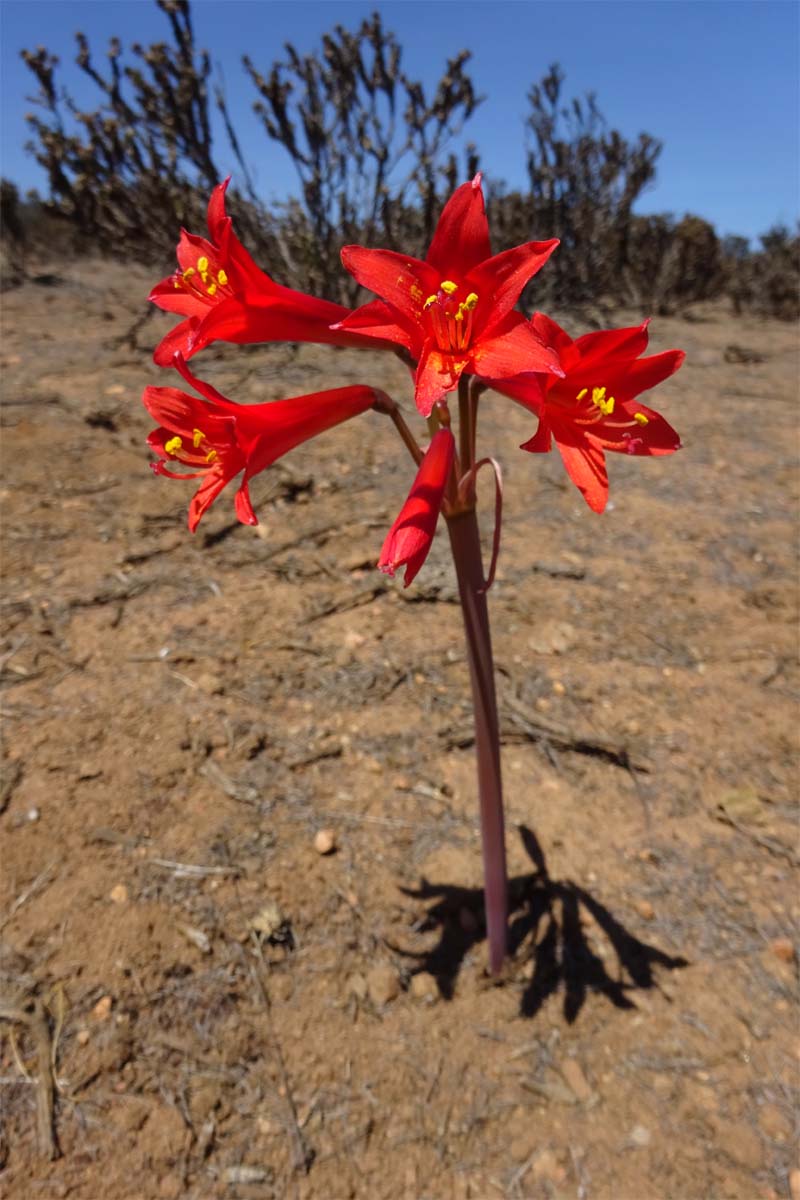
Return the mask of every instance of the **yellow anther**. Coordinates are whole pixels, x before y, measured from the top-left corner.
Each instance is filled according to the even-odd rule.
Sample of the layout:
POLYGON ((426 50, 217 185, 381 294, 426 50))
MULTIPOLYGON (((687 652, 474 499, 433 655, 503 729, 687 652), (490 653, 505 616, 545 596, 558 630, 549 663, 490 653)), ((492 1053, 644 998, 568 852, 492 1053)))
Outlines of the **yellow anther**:
POLYGON ((424 301, 423 309, 426 310, 437 301, 437 297, 435 294, 430 296, 424 301))
POLYGON ((576 398, 580 401, 586 396, 588 392, 588 388, 584 387, 578 394, 576 398))
POLYGON ((196 273, 195 268, 189 266, 183 273, 183 278, 188 279, 196 273))
POLYGON ((214 296, 217 290, 217 283, 212 283, 207 287, 207 292, 209 296, 214 296))
POLYGON ((470 311, 474 310, 478 303, 479 298, 477 294, 473 292, 470 292, 463 303, 465 308, 470 311))
POLYGON ((205 284, 208 278, 209 273, 205 270, 200 272, 201 281, 205 284))
POLYGON ((224 269, 220 269, 217 277, 219 286, 224 287, 228 284, 228 278, 227 274, 224 269))
POLYGON ((448 296, 453 294, 457 291, 458 285, 452 281, 448 280, 445 280, 440 283, 440 289, 448 296))
POLYGON ((176 456, 182 447, 182 440, 180 436, 176 436, 166 442, 164 448, 166 453, 171 456, 176 456))
POLYGON ((596 387, 592 389, 592 401, 600 410, 605 415, 612 415, 615 405, 615 400, 614 396, 606 398, 606 387, 596 387))
POLYGON ((634 418, 640 425, 644 426, 649 424, 649 419, 644 413, 640 412, 634 413, 634 418))
POLYGON ((217 450, 212 449, 206 454, 205 461, 208 463, 213 463, 218 456, 217 450))
POLYGON ((195 449, 199 447, 200 443, 204 440, 206 435, 199 429, 195 428, 193 431, 193 444, 195 449))
POLYGON ((205 256, 201 256, 197 261, 197 268, 201 273, 207 271, 209 267, 209 259, 205 256))

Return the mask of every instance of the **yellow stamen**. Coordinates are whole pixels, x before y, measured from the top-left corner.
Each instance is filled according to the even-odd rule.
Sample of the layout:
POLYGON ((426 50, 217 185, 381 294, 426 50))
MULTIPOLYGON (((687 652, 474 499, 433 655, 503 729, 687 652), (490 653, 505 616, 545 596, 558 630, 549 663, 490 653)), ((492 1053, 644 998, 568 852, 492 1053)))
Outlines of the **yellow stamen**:
POLYGON ((188 279, 196 273, 195 268, 189 266, 183 273, 183 278, 188 279))
POLYGON ((440 288, 445 294, 449 296, 453 294, 457 291, 458 285, 452 281, 448 280, 445 280, 440 283, 440 288))
POLYGON ((428 297, 424 302, 423 309, 426 310, 437 301, 437 297, 435 294, 428 297))
POLYGON ((224 269, 220 269, 217 279, 219 286, 224 287, 228 284, 228 278, 227 274, 224 269))
POLYGON ((201 273, 207 271, 209 267, 209 259, 205 256, 201 256, 197 261, 197 268, 201 273))
POLYGON ((479 298, 477 294, 473 292, 470 292, 463 303, 465 308, 470 311, 474 310, 477 305, 479 298))
POLYGON ((200 274, 201 280, 205 285, 209 274, 207 270, 202 270, 200 274))
POLYGON ((205 462, 209 463, 213 463, 217 459, 218 455, 217 451, 215 449, 211 449, 206 456, 205 462))
POLYGON ((217 290, 217 283, 212 283, 207 287, 207 292, 209 296, 214 296, 217 290))
POLYGON ((176 436, 165 443, 164 449, 167 454, 174 457, 182 447, 182 440, 180 436, 176 436))
POLYGON ((576 398, 579 401, 583 399, 588 393, 588 388, 584 387, 578 394, 576 398))
POLYGON ((195 428, 193 431, 193 444, 195 449, 197 449, 202 441, 204 440, 206 435, 199 429, 195 428))
POLYGON ((613 414, 615 404, 615 400, 614 396, 606 398, 606 387, 594 387, 592 390, 592 401, 600 410, 605 415, 609 415, 613 414))
POLYGON ((649 419, 644 413, 640 412, 634 413, 634 418, 639 424, 643 426, 649 424, 649 419))

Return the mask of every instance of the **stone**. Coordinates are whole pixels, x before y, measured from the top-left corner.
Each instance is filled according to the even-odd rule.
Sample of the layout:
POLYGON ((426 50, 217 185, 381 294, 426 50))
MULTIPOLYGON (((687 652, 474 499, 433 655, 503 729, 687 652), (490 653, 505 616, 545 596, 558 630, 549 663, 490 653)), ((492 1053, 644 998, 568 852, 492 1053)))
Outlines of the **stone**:
POLYGON ((766 1136, 772 1140, 780 1142, 788 1141, 792 1132, 791 1123, 779 1107, 771 1103, 767 1103, 761 1108, 758 1119, 759 1127, 766 1136))
POLYGON ((326 856, 331 854, 337 849, 337 842, 335 832, 329 829, 321 829, 316 834, 314 840, 314 850, 321 856, 326 856))
POLYGON ((410 981, 409 992, 414 999, 430 1004, 436 1002, 439 998, 439 989, 435 977, 428 972, 421 972, 414 975, 410 981))
POLYGON ((129 891, 125 884, 119 883, 112 888, 109 894, 109 899, 115 904, 121 905, 126 903, 129 899, 129 891))
POLYGON ((638 915, 644 919, 649 921, 654 919, 655 915, 655 911, 653 905, 647 900, 644 899, 635 901, 633 906, 638 915))
POLYGON ((651 1131, 646 1127, 640 1124, 636 1124, 632 1129, 629 1136, 631 1144, 639 1148, 645 1148, 650 1145, 652 1138, 651 1131))
POLYGON ((740 1123, 722 1129, 718 1135, 717 1142, 718 1148, 735 1163, 750 1170, 759 1170, 763 1164, 763 1148, 760 1138, 748 1124, 740 1123))
POLYGON ((378 1007, 382 1007, 390 1003, 400 994, 400 983, 396 970, 387 964, 378 964, 369 971, 366 978, 368 992, 370 1000, 378 1007))
POLYGON ((528 638, 528 647, 538 653, 545 654, 563 654, 574 646, 579 636, 574 626, 565 621, 550 620, 542 623, 528 638))
POLYGON ((769 948, 772 953, 783 962, 790 963, 794 962, 796 955, 795 947, 791 940, 786 937, 780 937, 772 940, 769 944, 769 948))
POLYGON ((92 1019, 99 1022, 107 1020, 110 1015, 113 1001, 111 995, 105 995, 94 1006, 91 1011, 92 1019))
POLYGON ((577 1060, 573 1059, 567 1059, 561 1065, 561 1073, 565 1081, 579 1101, 586 1102, 592 1098, 593 1090, 577 1060))

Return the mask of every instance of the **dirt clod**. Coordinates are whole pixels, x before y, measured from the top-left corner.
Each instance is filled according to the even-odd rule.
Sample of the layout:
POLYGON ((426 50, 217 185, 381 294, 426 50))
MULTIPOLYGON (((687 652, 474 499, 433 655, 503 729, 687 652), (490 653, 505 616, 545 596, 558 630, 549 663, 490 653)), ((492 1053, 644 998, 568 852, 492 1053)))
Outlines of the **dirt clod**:
POLYGON ((370 1000, 379 1008, 387 1005, 397 998, 400 992, 400 982, 396 970, 387 964, 379 964, 370 969, 366 977, 367 987, 370 1000))

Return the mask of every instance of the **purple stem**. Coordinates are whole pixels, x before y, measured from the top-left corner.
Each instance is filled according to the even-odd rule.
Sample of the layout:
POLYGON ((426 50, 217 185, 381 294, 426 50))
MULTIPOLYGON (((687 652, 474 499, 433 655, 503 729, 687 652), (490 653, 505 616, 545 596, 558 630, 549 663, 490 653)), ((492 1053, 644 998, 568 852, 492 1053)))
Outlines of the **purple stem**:
POLYGON ((451 515, 447 520, 451 546, 457 576, 464 623, 473 700, 484 874, 485 900, 490 971, 499 974, 506 953, 507 939, 507 881, 498 718, 489 620, 476 511, 472 510, 451 515))

